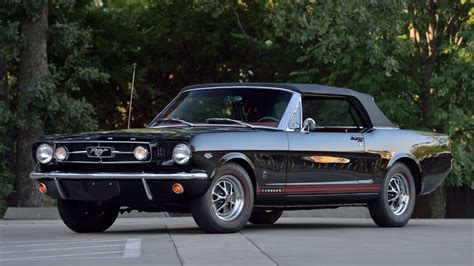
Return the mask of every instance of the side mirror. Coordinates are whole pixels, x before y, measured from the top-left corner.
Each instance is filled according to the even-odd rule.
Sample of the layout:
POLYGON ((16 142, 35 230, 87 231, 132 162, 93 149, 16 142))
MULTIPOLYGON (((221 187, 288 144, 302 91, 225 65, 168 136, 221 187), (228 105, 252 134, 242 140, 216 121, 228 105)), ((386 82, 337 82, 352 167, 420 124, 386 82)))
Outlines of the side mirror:
POLYGON ((303 123, 303 132, 308 133, 315 130, 316 126, 316 123, 314 119, 310 118, 306 118, 303 123))

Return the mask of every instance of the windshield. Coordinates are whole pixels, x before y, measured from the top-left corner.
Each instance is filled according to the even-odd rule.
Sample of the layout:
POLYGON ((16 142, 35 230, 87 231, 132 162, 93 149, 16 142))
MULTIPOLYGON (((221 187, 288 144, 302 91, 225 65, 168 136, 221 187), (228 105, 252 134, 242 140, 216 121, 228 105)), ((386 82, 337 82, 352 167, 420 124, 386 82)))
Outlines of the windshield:
MULTIPOLYGON (((277 127, 286 109, 292 95, 290 92, 277 90, 236 88, 234 89, 220 89, 198 90, 181 93, 178 98, 160 118, 163 123, 163 121, 174 124, 183 124, 177 121, 179 120, 194 124, 240 124, 234 122, 242 122, 254 126, 258 126, 277 127)), ((157 126, 160 122, 155 122, 150 126, 157 126)))

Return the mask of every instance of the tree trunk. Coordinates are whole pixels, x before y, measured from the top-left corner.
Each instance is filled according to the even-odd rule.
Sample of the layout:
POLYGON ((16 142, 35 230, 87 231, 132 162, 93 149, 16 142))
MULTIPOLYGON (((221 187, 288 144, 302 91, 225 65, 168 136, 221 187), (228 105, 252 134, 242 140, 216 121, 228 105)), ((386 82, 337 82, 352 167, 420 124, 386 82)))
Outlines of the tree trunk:
POLYGON ((446 187, 442 186, 430 194, 423 196, 417 196, 415 209, 412 217, 417 218, 446 218, 446 205, 445 188, 446 187))
POLYGON ((0 58, 0 102, 3 102, 4 106, 6 110, 9 110, 9 86, 7 76, 8 71, 7 64, 3 59, 4 58, 0 58))
MULTIPOLYGON (((417 8, 413 0, 409 0, 407 10, 411 17, 408 26, 408 30, 410 38, 417 52, 412 57, 411 74, 413 79, 419 86, 421 121, 424 127, 430 130, 436 129, 441 133, 442 126, 433 124, 433 97, 430 92, 432 88, 431 82, 433 77, 434 70, 437 63, 438 55, 439 51, 436 38, 440 38, 438 32, 439 23, 438 6, 436 1, 430 0, 427 9, 420 13, 420 6, 417 8), (419 28, 421 23, 427 23, 419 19, 424 14, 428 16, 427 27, 423 32, 423 27, 419 28), (425 43, 421 40, 424 35, 425 43)), ((446 200, 443 186, 427 196, 418 197, 414 215, 415 217, 424 218, 444 218, 446 214, 446 200)))
MULTIPOLYGON (((2 148, 0 151, 0 185, 4 186, 12 184, 13 169, 12 168, 13 156, 12 152, 14 143, 12 124, 9 120, 11 118, 3 116, 4 121, 0 121, 0 135, 3 141, 0 145, 2 148)), ((9 114, 10 110, 10 87, 8 81, 8 66, 4 59, 0 57, 0 112, 4 112, 4 114, 9 114)), ((9 191, 0 192, 0 216, 1 218, 6 209, 5 208, 7 204, 9 191)))
POLYGON ((429 210, 430 208, 430 218, 445 218, 446 216, 446 201, 445 188, 446 187, 442 186, 436 190, 429 195, 430 201, 429 210))
MULTIPOLYGON (((4 112, 8 112, 10 108, 10 90, 7 76, 8 70, 8 66, 6 62, 0 57, 0 111, 4 112)), ((3 146, 7 146, 8 148, 12 148, 11 132, 10 128, 6 128, 0 129, 0 133, 1 135, 5 134, 3 141, 3 146)), ((7 164, 11 164, 12 160, 11 152, 4 149, 0 151, 0 162, 6 162, 7 164)), ((0 125, 4 126, 9 124, 7 121, 1 121, 0 125)), ((0 171, 3 171, 2 167, 0 167, 0 171)))
POLYGON ((25 125, 20 127, 17 134, 16 143, 15 177, 14 188, 14 204, 19 207, 32 206, 41 206, 41 195, 34 188, 34 182, 29 178, 29 174, 34 168, 35 163, 32 157, 32 145, 43 133, 43 128, 42 121, 39 120, 28 99, 32 91, 38 89, 48 72, 47 51, 48 21, 48 7, 47 3, 43 3, 39 9, 36 17, 24 17, 21 21, 21 35, 24 40, 24 45, 20 54, 19 77, 18 102, 20 112, 20 116, 24 119, 25 125))

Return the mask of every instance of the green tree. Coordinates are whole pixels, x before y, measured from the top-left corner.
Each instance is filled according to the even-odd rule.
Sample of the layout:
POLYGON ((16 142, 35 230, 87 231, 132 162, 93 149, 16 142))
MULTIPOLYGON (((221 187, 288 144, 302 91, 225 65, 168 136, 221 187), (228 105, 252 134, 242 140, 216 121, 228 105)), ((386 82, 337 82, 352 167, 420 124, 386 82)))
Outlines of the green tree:
MULTIPOLYGON (((3 213, 6 208, 6 200, 12 189, 13 171, 12 167, 14 147, 13 145, 14 141, 13 132, 11 125, 15 120, 14 115, 10 110, 11 101, 11 95, 10 84, 8 76, 9 68, 10 63, 18 58, 19 54, 18 46, 14 45, 2 45, 0 48, 0 136, 3 141, 0 144, 0 214, 3 213)), ((1 22, 0 29, 0 42, 5 44, 8 43, 19 43, 19 23, 15 22, 1 22)))
POLYGON ((1 124, 0 135, 5 142, 0 145, 0 155, 2 160, 0 166, 0 214, 4 211, 7 198, 12 206, 41 206, 41 196, 34 191, 33 183, 29 178, 29 174, 35 165, 31 155, 31 144, 44 134, 59 133, 69 133, 97 128, 94 109, 81 94, 79 88, 91 86, 91 82, 104 82, 108 76, 99 71, 91 60, 85 56, 89 51, 90 31, 79 27, 77 23, 68 21, 68 12, 72 12, 76 2, 62 1, 14 1, 0 4, 1 25, 0 44, 0 106, 1 124))
POLYGON ((44 134, 43 125, 42 121, 37 119, 37 114, 34 109, 33 102, 28 98, 39 89, 41 84, 48 74, 47 43, 48 29, 48 12, 49 10, 47 2, 42 1, 40 3, 29 5, 20 22, 20 33, 23 39, 24 43, 20 51, 18 82, 17 98, 18 104, 17 110, 19 119, 22 119, 21 123, 17 129, 16 136, 15 180, 14 181, 15 205, 20 206, 32 206, 41 205, 39 194, 34 192, 33 183, 28 174, 34 169, 34 163, 31 157, 31 148, 34 141, 44 134))
MULTIPOLYGON (((473 120, 472 105, 474 86, 472 77, 474 73, 473 56, 473 3, 469 1, 423 1, 395 1, 391 2, 379 1, 315 1, 276 3, 269 21, 275 22, 275 34, 276 44, 291 47, 301 53, 297 60, 300 64, 299 68, 293 72, 293 80, 320 83, 348 87, 374 95, 377 101, 392 120, 401 127, 430 130, 449 134, 452 138, 455 161, 454 170, 447 180, 448 185, 468 185, 472 187, 474 178, 472 143, 473 120)), ((445 201, 442 188, 431 196, 429 209, 431 217, 444 217, 445 201)))
POLYGON ((132 64, 137 62, 136 92, 132 117, 132 127, 142 127, 147 123, 185 86, 198 83, 239 81, 286 81, 292 64, 286 59, 287 51, 276 47, 270 47, 260 40, 271 31, 272 26, 263 22, 270 11, 263 1, 249 1, 245 3, 213 1, 180 0, 182 1, 104 1, 103 5, 90 5, 76 13, 76 17, 83 27, 92 29, 94 56, 100 57, 101 69, 110 75, 109 83, 99 84, 86 93, 88 101, 95 106, 101 106, 101 112, 97 114, 102 128, 122 128, 126 126, 132 64))

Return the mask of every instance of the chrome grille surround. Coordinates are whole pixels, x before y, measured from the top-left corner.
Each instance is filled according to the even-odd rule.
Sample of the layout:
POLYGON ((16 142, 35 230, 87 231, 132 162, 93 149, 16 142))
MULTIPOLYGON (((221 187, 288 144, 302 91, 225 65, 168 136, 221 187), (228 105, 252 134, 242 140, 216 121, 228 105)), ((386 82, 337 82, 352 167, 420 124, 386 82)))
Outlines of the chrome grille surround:
POLYGON ((60 164, 75 163, 96 164, 124 164, 128 163, 132 164, 145 163, 149 163, 153 158, 153 153, 152 146, 149 142, 131 141, 86 141, 60 141, 54 142, 54 151, 57 147, 62 146, 68 150, 68 157, 63 161, 55 161, 60 164), (149 155, 147 159, 141 161, 136 159, 134 155, 134 149, 138 146, 143 146, 147 148, 149 152, 149 155))

